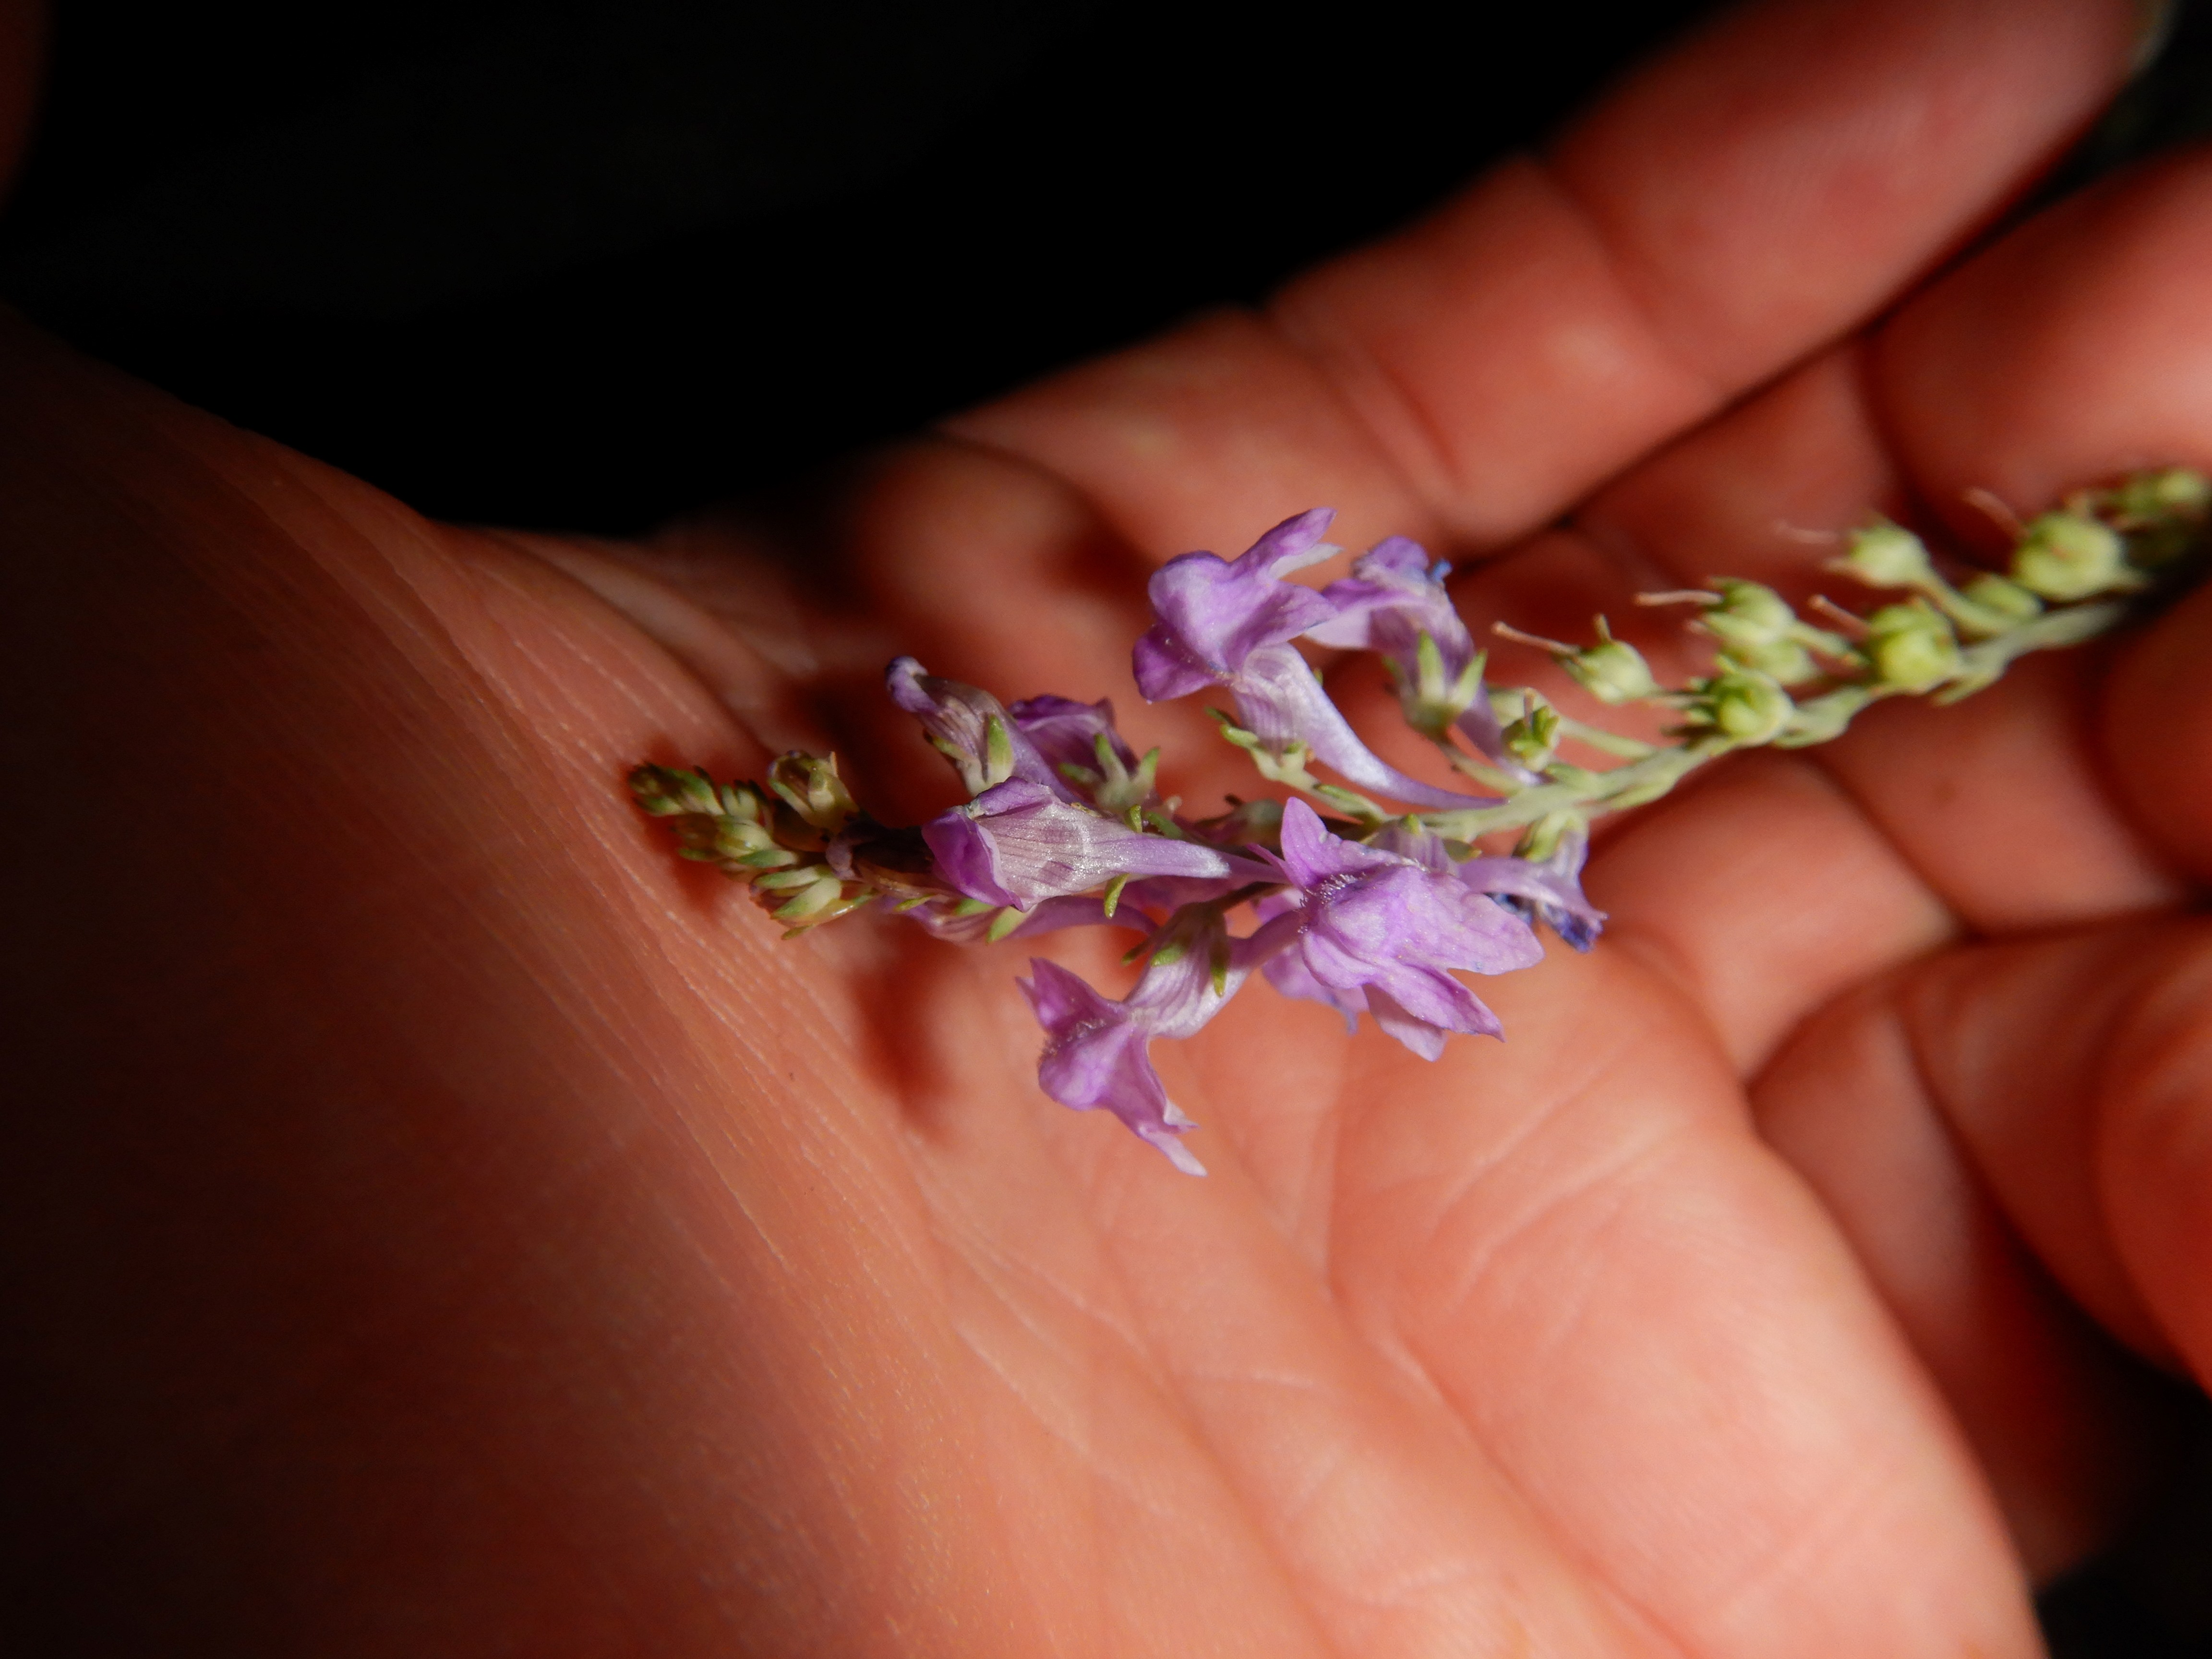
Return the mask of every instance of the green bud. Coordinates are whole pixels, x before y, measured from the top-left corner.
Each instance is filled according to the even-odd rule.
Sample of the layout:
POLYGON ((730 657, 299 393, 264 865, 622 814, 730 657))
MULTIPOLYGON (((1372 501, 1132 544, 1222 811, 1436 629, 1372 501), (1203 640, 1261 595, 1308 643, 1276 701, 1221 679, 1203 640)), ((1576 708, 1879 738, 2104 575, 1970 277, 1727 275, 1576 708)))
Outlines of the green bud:
POLYGON ((2114 529, 2081 514, 2063 511, 2043 514, 2029 524, 2013 558, 2011 575, 2019 585, 2046 600, 2064 603, 2086 599, 2102 592, 2140 586, 2140 579, 2128 564, 2124 540, 2114 529))
POLYGON ((1557 657, 1560 665, 1577 683, 1607 705, 1620 705, 1654 695, 1660 690, 1646 662, 1636 647, 1612 637, 1607 619, 1601 616, 1595 620, 1601 643, 1557 657))
POLYGON ((668 769, 646 763, 632 769, 627 780, 637 805, 652 816, 663 817, 687 813, 717 813, 720 807, 714 786, 703 772, 668 769))
POLYGON ((1522 764, 1539 772, 1549 764, 1557 744, 1560 721, 1557 711, 1534 691, 1522 690, 1523 713, 1502 730, 1504 746, 1522 764))
POLYGON ((1869 618, 1869 635, 1861 647, 1873 667, 1876 683, 1886 688, 1912 693, 1924 692, 1960 672, 1961 659, 1956 635, 1949 620, 1922 600, 1883 607, 1869 618))
POLYGON ((833 835, 857 813, 857 806, 839 776, 835 757, 819 757, 793 750, 778 758, 769 768, 768 787, 809 826, 833 835))
POLYGON ((1765 743, 1784 729, 1796 708, 1787 690, 1771 677, 1747 667, 1730 665, 1726 672, 1705 683, 1697 706, 1714 729, 1739 744, 1749 745, 1765 743))
POLYGON ((810 884, 801 889, 792 898, 770 911, 774 919, 789 924, 799 923, 817 918, 829 920, 825 914, 842 897, 842 883, 835 874, 825 872, 810 884))
POLYGON ((1850 532, 1846 554, 1828 568, 1852 575, 1869 586, 1916 588, 1932 584, 1937 579, 1924 542, 1911 532, 1886 520, 1880 520, 1850 532))
POLYGON ((985 749, 983 778, 986 787, 994 787, 1012 777, 1013 770, 1013 752, 1009 732, 1004 719, 994 712, 985 718, 985 749))
POLYGON ((2212 514, 2212 480, 2188 468, 2170 468, 2133 475, 2109 494, 2111 511, 2130 526, 2174 519, 2201 520, 2212 514))
POLYGON ((1962 589, 1962 598, 2012 624, 2032 620, 2044 610, 2042 603, 2033 592, 2005 577, 1990 573, 1976 577, 1962 589))

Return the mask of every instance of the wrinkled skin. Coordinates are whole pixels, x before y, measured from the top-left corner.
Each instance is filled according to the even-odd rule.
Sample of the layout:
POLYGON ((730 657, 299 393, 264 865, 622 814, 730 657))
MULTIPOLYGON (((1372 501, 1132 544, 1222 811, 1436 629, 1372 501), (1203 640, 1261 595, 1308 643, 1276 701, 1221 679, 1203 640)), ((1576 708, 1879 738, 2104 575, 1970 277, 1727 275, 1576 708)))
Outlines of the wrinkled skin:
MULTIPOLYGON (((2015 226, 1957 264, 2125 74, 2133 9, 2091 0, 1791 0, 1740 15, 1628 82, 1545 153, 1482 179, 1425 223, 1302 277, 1262 312, 1224 313, 1014 395, 860 465, 809 511, 702 520, 638 547, 584 546, 429 525, 368 488, 0 324, 0 542, 9 558, 12 877, 40 947, 9 997, 25 1065, 0 1177, 6 1319, 2 1644, 21 1652, 984 1656, 2024 1656, 2036 1648, 2025 1587, 2105 1538, 2162 1451, 2155 1373, 2212 1367, 2212 928, 2194 908, 2212 864, 2212 592, 2111 647, 2039 663, 1953 711, 1886 706, 1832 751, 1743 759, 1601 842, 1589 880, 1613 923, 1596 951, 1480 985, 1508 1039, 1455 1041, 1437 1065, 1259 986, 1162 1065, 1212 1176, 1188 1180, 1112 1121, 1041 1097, 1017 945, 965 950, 868 916, 792 945, 716 876, 679 866, 619 786, 639 757, 755 775, 782 745, 835 743, 871 804, 910 820, 947 802, 945 770, 877 689, 896 651, 1006 695, 1113 696, 1136 746, 1170 742, 1169 787, 1199 803, 1249 782, 1192 703, 1144 710, 1127 683, 1147 571, 1326 501, 1347 545, 1404 532, 1469 563, 1455 592, 1470 622, 1572 632, 1632 590, 1729 572, 1807 591, 1821 552, 1783 533, 1918 500, 1986 551, 1969 486, 2032 508, 2068 485, 2143 461, 2212 465, 2212 155, 2185 154, 2015 226)), ((1116 991, 1104 935, 1062 935, 1042 948, 1116 991)), ((1381 672, 1358 672, 1355 717, 1380 734, 1392 714, 1381 672)))

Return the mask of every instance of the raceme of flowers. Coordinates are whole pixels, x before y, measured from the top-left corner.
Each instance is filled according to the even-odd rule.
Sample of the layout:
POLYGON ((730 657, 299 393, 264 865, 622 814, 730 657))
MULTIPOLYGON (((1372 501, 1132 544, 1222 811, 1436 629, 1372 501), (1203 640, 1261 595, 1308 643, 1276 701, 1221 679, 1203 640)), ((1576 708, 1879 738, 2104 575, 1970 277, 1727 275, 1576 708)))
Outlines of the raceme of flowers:
POLYGON ((1037 1079, 1047 1095, 1075 1109, 1104 1109, 1188 1174, 1205 1173, 1182 1139, 1194 1126, 1170 1098, 1149 1055, 1152 1041, 1194 1035, 1258 972, 1279 994, 1321 1002, 1433 1060, 1451 1035, 1500 1035, 1500 1023, 1460 975, 1501 975, 1541 959, 1539 927, 1586 951, 1605 922, 1580 886, 1591 820, 1662 796, 1697 767, 1735 750, 1826 742, 1871 702, 1900 695, 1951 701, 1991 684, 2020 655, 2087 640, 2183 579, 2204 554, 2212 483, 2172 468, 2071 495, 2059 508, 2019 526, 2008 570, 1952 582, 1911 532, 1881 520, 1838 538, 1832 571, 1896 597, 1862 615, 1819 598, 1810 623, 1771 587, 1732 579, 1638 602, 1687 605, 1715 649, 1711 672, 1668 688, 1601 617, 1585 646, 1498 631, 1544 651, 1601 704, 1656 704, 1677 722, 1657 744, 1567 718, 1533 690, 1487 687, 1484 660, 1445 590, 1446 567, 1401 537, 1379 543, 1325 587, 1285 579, 1342 550, 1322 540, 1333 514, 1317 508, 1279 524, 1235 561, 1200 551, 1172 560, 1151 578, 1152 626, 1134 644, 1133 678, 1148 702, 1211 695, 1223 733, 1284 796, 1230 800, 1220 814, 1194 819, 1157 792, 1158 749, 1139 758, 1115 729, 1111 705, 1044 694, 1010 703, 901 657, 887 671, 888 692, 956 770, 969 799, 920 826, 887 827, 860 811, 832 757, 786 754, 761 787, 647 763, 629 774, 634 799, 675 832, 680 854, 744 880, 789 937, 867 905, 897 912, 945 939, 992 941, 1089 925, 1136 932, 1137 983, 1118 1000, 1042 958, 1019 982, 1045 1035, 1037 1079), (1451 788, 1412 778, 1372 752, 1330 696, 1298 643, 1381 657, 1409 726, 1432 744, 1462 782, 1451 788), (1613 763, 1592 769, 1559 757, 1568 739, 1613 763))

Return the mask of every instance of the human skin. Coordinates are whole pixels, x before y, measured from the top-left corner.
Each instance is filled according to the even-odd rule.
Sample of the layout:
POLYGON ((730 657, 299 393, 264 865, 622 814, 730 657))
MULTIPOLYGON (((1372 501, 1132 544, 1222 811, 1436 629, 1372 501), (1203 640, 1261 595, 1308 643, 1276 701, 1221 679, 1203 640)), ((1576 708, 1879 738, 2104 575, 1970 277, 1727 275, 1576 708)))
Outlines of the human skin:
MULTIPOLYGON (((1435 1065, 1257 987, 1161 1065, 1212 1176, 1190 1181, 1109 1121, 1042 1098, 1015 973, 1036 948, 1103 981, 1111 957, 1091 936, 963 949, 867 915, 793 942, 627 805, 622 776, 640 758, 753 776, 785 745, 836 746, 865 800, 895 818, 943 805, 951 781, 878 690, 895 652, 1006 694, 1109 695, 1194 802, 1249 784, 1193 704, 1143 709, 1127 678, 1148 568, 1328 502, 1348 545, 1404 532, 1463 562, 1462 609, 1554 634, 1716 570, 1810 589, 1823 553, 1777 526, 1831 528, 1915 503, 1985 550, 1970 487, 2033 510, 2068 486, 2153 462, 2212 466, 2212 156, 2190 152, 1991 232, 2126 73, 2135 11, 2088 0, 1790 0, 1734 15, 1630 80, 1540 155, 1505 166, 1415 228, 1304 275, 1262 309, 1214 313, 860 460, 804 507, 712 514, 629 547, 454 528, 0 321, 0 546, 7 550, 14 905, 35 941, 8 995, 23 1086, 0 1168, 0 1647, 35 1654, 1086 1656, 2021 1656, 2037 1650, 2027 1587, 2106 1537, 2161 1449, 2156 1372, 2212 1370, 2212 930, 2196 911, 2212 861, 2212 593, 1948 710, 1885 705, 1830 750, 1740 759, 1601 842, 1588 886, 1613 920, 1596 950, 1482 985, 1508 1039, 1455 1042, 1435 1065)), ((1353 674, 1348 696, 1379 733, 1389 698, 1353 674)))

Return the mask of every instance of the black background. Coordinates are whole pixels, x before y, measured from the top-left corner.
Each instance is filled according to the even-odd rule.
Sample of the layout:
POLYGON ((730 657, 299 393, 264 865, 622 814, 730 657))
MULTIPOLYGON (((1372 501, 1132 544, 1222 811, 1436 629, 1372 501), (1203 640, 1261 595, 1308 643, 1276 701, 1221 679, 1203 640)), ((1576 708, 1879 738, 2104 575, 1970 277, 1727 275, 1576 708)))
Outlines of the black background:
MULTIPOLYGON (((1206 3, 792 0, 320 0, 315 4, 57 0, 46 104, 23 177, 0 226, 0 295, 77 344, 209 409, 360 475, 433 514, 609 532, 766 485, 1216 301, 1255 299, 1306 262, 1400 222, 1506 150, 1535 142, 1622 69, 1711 9, 1684 0, 1626 9, 1376 0, 1301 13, 1206 3)), ((2166 1510, 2130 1545, 2045 1597, 2045 1622, 2062 1659, 2212 1656, 2212 1438, 2200 1432, 2166 1510)), ((2145 151, 2212 131, 2212 7, 2198 0, 2165 56, 2049 185, 2054 194, 2145 151)))

